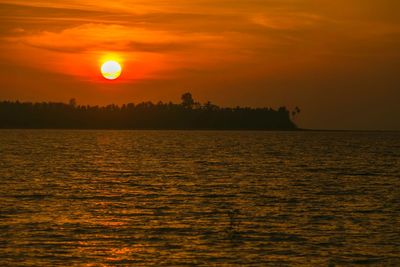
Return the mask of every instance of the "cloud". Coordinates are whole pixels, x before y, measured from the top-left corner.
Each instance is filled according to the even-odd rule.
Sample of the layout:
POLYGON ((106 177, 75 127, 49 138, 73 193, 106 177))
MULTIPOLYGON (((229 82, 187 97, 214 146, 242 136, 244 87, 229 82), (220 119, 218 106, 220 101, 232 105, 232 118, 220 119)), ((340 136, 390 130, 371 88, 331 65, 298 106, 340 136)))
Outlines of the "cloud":
POLYGON ((7 41, 2 44, 8 46, 4 49, 14 52, 1 56, 5 61, 20 65, 30 66, 37 69, 46 70, 50 73, 60 73, 76 77, 82 80, 97 80, 99 64, 106 58, 111 56, 121 61, 125 67, 123 78, 121 81, 128 82, 135 80, 166 78, 165 73, 169 73, 169 77, 173 77, 172 71, 192 65, 200 68, 206 64, 217 65, 218 55, 210 61, 210 57, 213 53, 209 48, 216 44, 220 45, 226 42, 223 37, 204 33, 188 33, 182 34, 172 31, 153 30, 123 25, 88 23, 58 31, 25 32, 20 35, 13 35, 3 39, 7 41))
POLYGON ((15 28, 11 30, 13 31, 11 32, 16 33, 23 33, 26 31, 22 28, 15 28))
POLYGON ((321 16, 316 15, 312 14, 300 13, 286 13, 282 14, 257 14, 251 17, 250 21, 257 25, 267 28, 278 30, 291 30, 309 28, 314 26, 320 23, 322 19, 321 16))
POLYGON ((38 33, 25 35, 21 37, 14 37, 7 39, 16 42, 20 42, 33 47, 54 51, 70 53, 75 53, 91 51, 107 50, 137 52, 145 52, 164 53, 183 50, 195 45, 202 41, 210 41, 219 39, 219 37, 210 35, 200 34, 193 34, 179 35, 173 32, 149 30, 144 28, 136 28, 120 25, 96 24, 90 23, 71 28, 65 29, 59 32, 55 32, 43 31, 38 33))

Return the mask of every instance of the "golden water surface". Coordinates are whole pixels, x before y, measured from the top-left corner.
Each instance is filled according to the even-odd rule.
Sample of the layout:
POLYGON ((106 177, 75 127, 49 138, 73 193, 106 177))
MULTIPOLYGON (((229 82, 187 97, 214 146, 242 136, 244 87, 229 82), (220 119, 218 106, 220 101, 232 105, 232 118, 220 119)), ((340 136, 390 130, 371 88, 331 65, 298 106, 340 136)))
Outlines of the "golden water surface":
POLYGON ((0 266, 299 266, 360 266, 400 266, 400 133, 322 132, 201 132, 157 131, 74 131, 6 130, 0 133, 0 266))

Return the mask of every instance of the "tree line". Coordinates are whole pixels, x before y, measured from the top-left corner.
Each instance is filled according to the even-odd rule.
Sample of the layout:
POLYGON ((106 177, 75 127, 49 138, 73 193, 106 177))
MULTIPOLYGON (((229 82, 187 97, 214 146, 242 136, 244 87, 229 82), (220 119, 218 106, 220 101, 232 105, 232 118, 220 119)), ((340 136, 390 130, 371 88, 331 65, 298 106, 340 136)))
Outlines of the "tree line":
POLYGON ((182 102, 178 104, 171 102, 167 103, 159 102, 155 104, 151 102, 144 102, 137 104, 131 103, 120 106, 116 105, 99 106, 77 105, 76 100, 72 99, 67 103, 42 102, 44 103, 17 102, 4 101, 0 103, 0 128, 65 129, 171 129, 250 130, 293 130, 298 129, 290 118, 301 111, 297 107, 292 113, 285 107, 281 107, 276 110, 269 108, 260 108, 238 107, 232 108, 220 107, 209 102, 202 104, 194 100, 190 93, 184 93, 181 98, 182 102))

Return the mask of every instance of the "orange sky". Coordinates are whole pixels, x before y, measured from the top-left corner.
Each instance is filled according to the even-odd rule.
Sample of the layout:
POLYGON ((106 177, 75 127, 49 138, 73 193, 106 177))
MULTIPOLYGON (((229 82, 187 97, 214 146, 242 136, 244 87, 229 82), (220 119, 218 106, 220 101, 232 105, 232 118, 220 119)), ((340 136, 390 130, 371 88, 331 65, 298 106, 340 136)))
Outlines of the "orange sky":
POLYGON ((300 106, 303 111, 298 122, 301 127, 333 129, 389 129, 400 130, 400 36, 400 0, 381 0, 377 1, 355 0, 166 0, 86 0, 53 1, 47 0, 0 0, 0 83, 0 100, 45 101, 67 101, 74 96, 82 104, 102 104, 147 101, 178 101, 182 92, 191 91, 195 98, 203 102, 208 100, 223 106, 300 106), (99 71, 101 60, 106 57, 118 58, 123 66, 123 74, 118 80, 110 82, 102 78, 99 71))

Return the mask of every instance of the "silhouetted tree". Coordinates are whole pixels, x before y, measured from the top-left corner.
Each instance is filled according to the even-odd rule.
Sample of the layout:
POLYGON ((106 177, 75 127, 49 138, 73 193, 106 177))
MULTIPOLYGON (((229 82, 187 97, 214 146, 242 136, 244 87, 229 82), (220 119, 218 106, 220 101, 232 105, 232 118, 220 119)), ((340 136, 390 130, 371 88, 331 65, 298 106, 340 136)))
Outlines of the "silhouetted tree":
POLYGON ((69 100, 69 106, 70 106, 74 108, 76 107, 77 103, 76 99, 74 98, 73 98, 69 100))
POLYGON ((299 114, 300 114, 301 111, 299 107, 296 106, 292 111, 291 113, 293 118, 294 117, 299 114))
MULTIPOLYGON (((158 102, 156 105, 151 102, 145 102, 137 104, 131 103, 120 106, 113 104, 105 106, 91 106, 77 105, 75 99, 71 99, 68 104, 60 103, 45 103, 0 102, 0 128, 54 128, 69 129, 73 128, 80 129, 222 129, 274 130, 294 130, 297 126, 290 120, 290 113, 286 107, 281 107, 277 110, 270 108, 251 108, 247 107, 223 108, 208 102, 202 105, 194 100, 190 93, 185 93, 182 97, 182 103, 180 104, 158 102)), ((300 109, 296 107, 294 111, 298 113, 300 109)))
POLYGON ((194 101, 191 93, 184 93, 181 97, 182 102, 182 106, 186 108, 190 108, 191 109, 195 103, 195 101, 194 101))
POLYGON ((213 104, 209 101, 208 101, 204 104, 203 108, 206 110, 210 111, 217 110, 219 107, 213 104))

